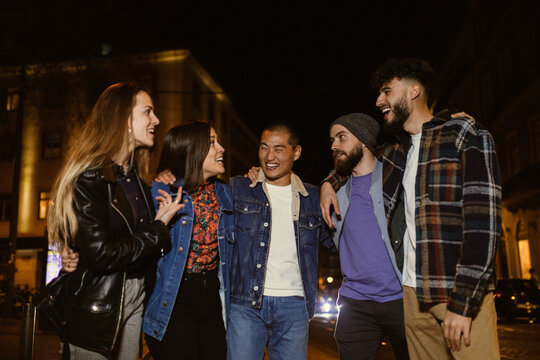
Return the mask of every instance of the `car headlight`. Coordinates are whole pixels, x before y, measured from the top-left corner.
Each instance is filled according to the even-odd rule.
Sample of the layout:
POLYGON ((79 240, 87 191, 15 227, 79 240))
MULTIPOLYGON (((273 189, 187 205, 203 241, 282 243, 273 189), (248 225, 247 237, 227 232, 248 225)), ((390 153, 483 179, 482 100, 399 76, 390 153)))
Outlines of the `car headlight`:
POLYGON ((323 311, 326 312, 330 312, 330 311, 332 307, 332 305, 327 302, 326 301, 323 305, 323 311))

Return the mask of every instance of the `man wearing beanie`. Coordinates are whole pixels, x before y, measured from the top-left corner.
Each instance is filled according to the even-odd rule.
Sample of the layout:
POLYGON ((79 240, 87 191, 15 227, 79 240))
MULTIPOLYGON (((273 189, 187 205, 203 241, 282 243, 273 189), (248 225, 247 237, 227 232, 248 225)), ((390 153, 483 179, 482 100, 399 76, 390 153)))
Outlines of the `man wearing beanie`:
MULTIPOLYGON (((379 67, 372 76, 372 85, 380 92, 375 104, 383 114, 385 132, 395 137, 382 147, 378 158, 384 166, 383 190, 386 213, 393 241, 401 241, 403 245, 403 263, 402 272, 404 319, 410 359, 500 359, 497 331, 497 317, 492 293, 495 287, 495 257, 498 241, 502 233, 501 218, 501 181, 494 141, 490 133, 478 122, 465 114, 450 115, 448 111, 433 115, 428 102, 435 75, 430 65, 422 59, 409 58, 405 59, 390 59, 379 67)), ((332 222, 329 212, 330 204, 338 211, 337 199, 332 187, 336 190, 347 180, 334 173, 326 179, 330 183, 321 185, 321 205, 323 216, 328 223, 332 222)))
POLYGON ((331 216, 335 227, 333 240, 339 252, 343 282, 339 292, 338 303, 340 310, 335 332, 335 336, 341 359, 375 359, 383 336, 388 336, 397 359, 408 359, 408 355, 403 318, 403 299, 400 268, 397 263, 395 253, 389 238, 383 200, 382 183, 382 165, 374 156, 379 126, 373 118, 364 114, 355 113, 339 117, 330 127, 331 148, 333 153, 336 173, 344 177, 348 177, 346 184, 338 191, 337 196, 341 216, 335 213, 331 216))

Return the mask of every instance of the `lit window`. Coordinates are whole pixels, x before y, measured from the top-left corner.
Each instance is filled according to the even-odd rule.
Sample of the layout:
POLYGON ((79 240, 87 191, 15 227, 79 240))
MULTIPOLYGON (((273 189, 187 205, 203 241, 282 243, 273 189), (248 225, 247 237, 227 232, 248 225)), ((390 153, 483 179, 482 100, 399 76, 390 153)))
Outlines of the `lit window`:
POLYGON ((18 88, 8 88, 7 92, 6 101, 6 110, 9 111, 13 111, 18 109, 19 101, 19 92, 18 88))
POLYGON ((38 215, 38 219, 42 220, 47 218, 48 209, 51 202, 50 197, 50 192, 46 191, 43 191, 39 192, 39 198, 38 215))

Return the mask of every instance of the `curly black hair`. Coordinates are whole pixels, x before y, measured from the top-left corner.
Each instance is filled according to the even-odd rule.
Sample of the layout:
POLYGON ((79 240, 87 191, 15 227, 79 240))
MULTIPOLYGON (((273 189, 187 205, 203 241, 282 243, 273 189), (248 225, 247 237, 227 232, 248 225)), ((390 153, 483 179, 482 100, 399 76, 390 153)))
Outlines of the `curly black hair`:
POLYGON ((375 70, 371 77, 371 84, 374 89, 378 90, 386 83, 395 78, 402 79, 408 79, 417 81, 421 83, 425 89, 428 96, 429 97, 431 93, 434 81, 435 75, 434 71, 430 64, 426 61, 418 58, 390 58, 375 70))

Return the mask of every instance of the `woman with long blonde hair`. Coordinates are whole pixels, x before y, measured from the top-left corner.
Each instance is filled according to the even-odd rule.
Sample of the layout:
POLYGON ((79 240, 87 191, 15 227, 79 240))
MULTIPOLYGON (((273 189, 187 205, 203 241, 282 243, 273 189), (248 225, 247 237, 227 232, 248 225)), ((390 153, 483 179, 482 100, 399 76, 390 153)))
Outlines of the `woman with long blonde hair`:
POLYGON ((182 208, 179 196, 175 202, 168 193, 162 191, 157 198, 159 206, 156 214, 146 181, 148 176, 149 148, 154 145, 154 133, 159 122, 154 112, 152 100, 146 88, 137 82, 113 84, 101 94, 72 146, 71 151, 56 180, 53 189, 53 203, 48 216, 49 241, 72 249, 80 255, 77 266, 67 280, 60 303, 63 321, 61 333, 69 346, 71 359, 136 359, 139 346, 146 283, 155 272, 155 264, 160 255, 171 245, 167 225, 176 212, 182 208))

